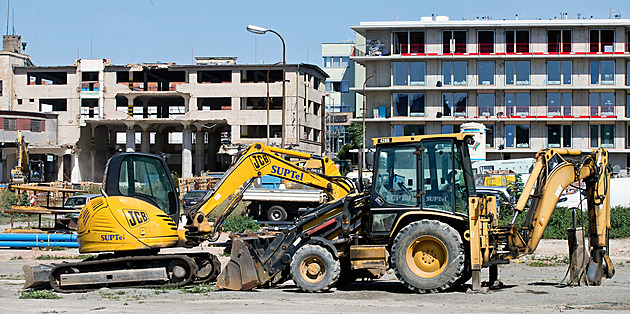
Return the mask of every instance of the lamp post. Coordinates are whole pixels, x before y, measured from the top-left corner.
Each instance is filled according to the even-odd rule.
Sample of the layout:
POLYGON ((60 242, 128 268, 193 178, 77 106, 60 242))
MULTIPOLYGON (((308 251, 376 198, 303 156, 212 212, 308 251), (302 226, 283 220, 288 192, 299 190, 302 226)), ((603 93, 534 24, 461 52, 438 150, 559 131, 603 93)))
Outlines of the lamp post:
POLYGON ((362 174, 364 166, 365 160, 366 141, 365 137, 366 131, 366 121, 365 123, 366 115, 366 97, 365 90, 367 81, 372 78, 376 76, 375 74, 368 77, 364 80, 363 87, 363 103, 362 108, 363 112, 362 123, 362 147, 361 151, 359 155, 359 167, 360 167, 358 176, 359 180, 359 187, 361 191, 363 187, 362 174))
POLYGON ((282 97, 282 115, 281 138, 281 148, 285 148, 285 112, 286 80, 286 66, 285 43, 283 37, 278 33, 276 31, 258 26, 248 25, 247 30, 252 33, 260 35, 270 32, 276 34, 280 39, 282 43, 283 54, 282 61, 283 66, 282 97))
POLYGON ((269 88, 270 72, 271 68, 281 63, 281 61, 273 64, 268 68, 267 75, 267 95, 266 99, 267 111, 267 120, 266 118, 267 124, 267 143, 266 143, 269 147, 270 129, 270 93, 269 88))

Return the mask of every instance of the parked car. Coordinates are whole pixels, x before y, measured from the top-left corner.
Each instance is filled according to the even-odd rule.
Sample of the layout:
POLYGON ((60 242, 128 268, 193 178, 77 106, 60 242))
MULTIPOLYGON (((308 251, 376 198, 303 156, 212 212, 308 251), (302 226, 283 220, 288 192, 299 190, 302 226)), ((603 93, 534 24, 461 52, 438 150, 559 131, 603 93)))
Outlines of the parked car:
POLYGON ((183 199, 183 208, 186 209, 198 203, 206 194, 210 192, 209 190, 193 190, 188 192, 187 192, 183 199))
POLYGON ((66 199, 63 205, 64 208, 73 209, 80 209, 85 205, 92 199, 102 196, 101 194, 83 194, 85 195, 80 195, 72 196, 66 199))

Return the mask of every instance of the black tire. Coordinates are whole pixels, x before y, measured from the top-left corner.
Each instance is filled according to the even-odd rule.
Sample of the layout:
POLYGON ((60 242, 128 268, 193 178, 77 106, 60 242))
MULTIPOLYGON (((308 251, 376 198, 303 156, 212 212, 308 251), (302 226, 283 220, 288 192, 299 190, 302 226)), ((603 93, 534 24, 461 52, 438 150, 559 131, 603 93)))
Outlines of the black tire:
POLYGON ((290 270, 291 278, 302 291, 309 292, 322 292, 327 291, 334 286, 339 278, 340 272, 340 264, 339 260, 334 258, 328 250, 321 246, 307 244, 298 249, 291 259, 290 270))
POLYGON ((459 233, 447 224, 432 220, 422 220, 410 224, 402 229, 395 238, 391 252, 391 263, 397 277, 410 290, 420 293, 428 293, 444 291, 455 286, 464 273, 465 265, 465 253, 464 246, 459 233))
POLYGON ((267 210, 267 217, 269 221, 285 221, 287 218, 287 213, 283 206, 278 205, 274 205, 267 210))

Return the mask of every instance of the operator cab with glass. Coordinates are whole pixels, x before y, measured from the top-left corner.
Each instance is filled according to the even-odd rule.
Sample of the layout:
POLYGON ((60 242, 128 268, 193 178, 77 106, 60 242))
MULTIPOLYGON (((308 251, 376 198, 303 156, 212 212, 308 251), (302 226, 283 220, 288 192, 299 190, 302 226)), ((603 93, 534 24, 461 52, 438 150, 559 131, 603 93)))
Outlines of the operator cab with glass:
POLYGON ((375 235, 382 234, 389 234, 392 230, 394 221, 399 221, 398 217, 409 211, 438 211, 461 217, 468 217, 468 196, 475 196, 474 178, 471 167, 467 141, 472 136, 464 134, 454 134, 449 138, 444 135, 434 136, 415 136, 383 138, 374 139, 374 143, 377 148, 374 164, 375 165, 371 197, 371 233, 375 235))

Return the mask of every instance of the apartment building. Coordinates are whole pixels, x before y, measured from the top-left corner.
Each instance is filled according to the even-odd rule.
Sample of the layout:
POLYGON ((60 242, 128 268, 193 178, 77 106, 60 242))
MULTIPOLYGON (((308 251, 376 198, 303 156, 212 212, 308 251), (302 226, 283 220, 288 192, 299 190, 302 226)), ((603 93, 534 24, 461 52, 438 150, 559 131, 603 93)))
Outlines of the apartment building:
MULTIPOLYGON (((376 75, 365 83, 367 137, 410 135, 457 132, 463 122, 482 122, 487 128, 487 160, 532 157, 540 148, 555 147, 587 150, 599 146, 609 149, 612 163, 622 168, 630 167, 630 20, 619 19, 501 20, 484 19, 451 21, 448 17, 432 16, 417 21, 363 22, 351 28, 356 32, 358 44, 351 59, 365 68, 365 77, 376 75)), ((363 93, 358 84, 352 91, 363 93)))
POLYGON ((342 146, 350 143, 350 136, 347 129, 354 114, 356 97, 354 92, 350 91, 350 87, 354 87, 355 79, 355 64, 350 60, 355 44, 351 42, 344 42, 340 43, 322 43, 323 70, 329 75, 325 85, 326 99, 326 147, 328 152, 337 153, 342 146))
MULTIPOLYGON (((29 130, 25 135, 31 152, 51 163, 46 165, 47 178, 76 182, 84 180, 101 181, 107 159, 120 151, 137 151, 164 155, 172 170, 187 178, 202 171, 223 171, 229 166, 238 150, 251 143, 261 142, 280 147, 282 130, 282 65, 271 67, 265 64, 249 65, 236 64, 236 58, 198 58, 195 65, 180 65, 169 63, 113 65, 108 59, 80 59, 67 66, 34 66, 30 61, 10 64, 4 61, 6 54, 17 60, 24 57, 18 52, 0 54, 0 84, 5 84, 4 92, 0 99, 0 119, 7 113, 40 114, 30 120, 46 120, 46 128, 29 130), (45 132, 54 135, 43 138, 34 132, 45 132), (269 111, 267 116, 267 94, 270 98, 269 111)), ((324 99, 326 74, 318 66, 307 64, 286 64, 285 146, 295 150, 319 154, 323 153, 324 99)), ((8 146, 2 149, 2 181, 8 181, 10 169, 14 166, 15 149, 8 146)), ((12 132, 27 129, 23 120, 12 132)), ((3 133, 2 141, 16 141, 7 133, 3 133)))

